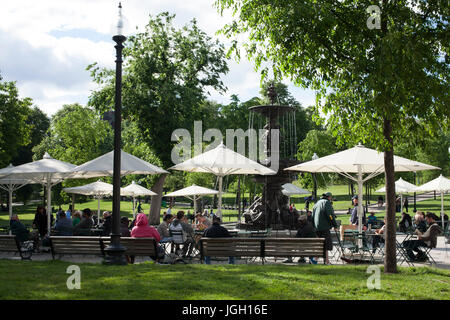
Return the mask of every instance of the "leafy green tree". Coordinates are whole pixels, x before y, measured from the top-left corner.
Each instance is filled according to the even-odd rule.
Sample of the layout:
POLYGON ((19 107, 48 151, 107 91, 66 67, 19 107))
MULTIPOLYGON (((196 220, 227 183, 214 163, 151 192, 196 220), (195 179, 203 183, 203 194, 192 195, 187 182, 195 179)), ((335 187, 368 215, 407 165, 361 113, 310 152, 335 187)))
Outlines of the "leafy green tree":
MULTIPOLYGON (((31 110, 26 121, 27 125, 30 126, 30 143, 24 146, 19 147, 18 154, 14 157, 12 161, 13 165, 18 165, 26 163, 33 161, 33 153, 32 149, 39 144, 45 139, 48 130, 50 125, 50 120, 47 115, 38 108, 34 106, 31 110)), ((37 190, 40 190, 41 186, 32 184, 21 187, 16 192, 16 196, 19 201, 26 203, 31 197, 33 192, 37 190)))
MULTIPOLYGON (((299 143, 298 146, 297 159, 302 162, 311 161, 315 152, 319 158, 335 153, 339 150, 336 145, 336 140, 330 132, 319 130, 310 130, 307 134, 304 140, 299 143)), ((309 174, 304 174, 299 176, 299 180, 302 186, 309 189, 313 188, 314 184, 313 177, 309 174)), ((335 174, 322 174, 323 179, 316 179, 317 187, 326 187, 326 182, 336 178, 335 174)))
POLYGON ((74 164, 79 165, 107 153, 113 149, 113 132, 111 126, 105 121, 103 121, 97 113, 88 107, 84 107, 78 104, 72 104, 70 105, 64 105, 52 118, 48 136, 37 146, 33 150, 35 159, 42 159, 44 153, 47 152, 56 159, 74 164))
POLYGON ((216 176, 212 174, 208 173, 195 173, 185 172, 185 186, 190 186, 194 184, 200 186, 212 189, 214 189, 216 180, 216 176))
MULTIPOLYGON (((145 142, 159 158, 166 169, 172 165, 171 151, 176 142, 170 140, 172 132, 179 128, 187 129, 193 134, 194 120, 204 120, 204 104, 209 90, 213 88, 220 92, 226 91, 220 77, 228 71, 223 45, 213 40, 198 28, 195 20, 180 29, 173 27, 172 23, 175 16, 166 12, 149 19, 144 31, 130 37, 125 44, 123 74, 123 118, 136 122, 145 142)), ((88 67, 95 82, 103 85, 102 89, 91 94, 89 103, 101 112, 113 109, 114 93, 114 70, 100 69, 95 63, 88 67)), ((152 206, 150 216, 150 223, 159 223, 160 196, 152 198, 152 206)), ((155 184, 153 192, 161 194, 166 175, 162 175, 155 184)))
POLYGON ((218 102, 209 100, 204 100, 199 106, 203 115, 203 119, 202 123, 203 127, 203 130, 211 128, 219 128, 223 132, 222 128, 226 127, 221 123, 225 120, 221 112, 224 106, 218 102))
MULTIPOLYGON (((157 166, 162 167, 162 163, 159 159, 145 142, 139 129, 136 123, 128 120, 122 122, 122 138, 123 150, 141 159, 157 166)), ((128 175, 122 178, 122 185, 128 185, 135 181, 144 187, 151 189, 156 181, 158 177, 157 175, 128 175)))
MULTIPOLYGON (((384 151, 387 198, 387 213, 385 273, 396 273, 395 225, 395 180, 393 162, 395 136, 406 131, 412 135, 423 130, 435 132, 441 127, 447 127, 450 114, 448 95, 449 63, 448 21, 449 5, 443 1, 409 0, 382 0, 379 7, 381 14, 373 19, 366 11, 373 2, 348 0, 340 1, 216 0, 219 10, 230 8, 239 19, 224 27, 223 32, 228 35, 248 33, 247 54, 259 68, 265 60, 271 62, 276 75, 285 75, 299 85, 317 90, 317 111, 322 110, 328 117, 328 122, 339 143, 350 140, 374 143, 380 151, 384 151)), ((236 51, 239 47, 236 40, 232 49, 236 51)))
POLYGON ((15 82, 1 82, 2 78, 0 75, 0 168, 6 167, 11 162, 13 158, 17 156, 19 151, 19 147, 24 146, 30 143, 30 135, 31 127, 27 122, 28 117, 31 112, 32 99, 28 98, 21 99, 15 82))
MULTIPOLYGON (((113 132, 111 127, 108 122, 102 120, 100 116, 92 109, 76 104, 66 105, 52 116, 47 136, 38 145, 33 148, 34 156, 34 160, 42 159, 45 152, 48 152, 53 158, 74 164, 79 165, 105 154, 113 149, 113 132)), ((71 197, 62 191, 62 187, 69 187, 81 185, 96 181, 98 178, 92 179, 71 179, 63 181, 61 186, 55 188, 52 191, 55 201, 58 205, 69 202, 71 197)))
MULTIPOLYGON (((442 168, 441 172, 435 170, 431 171, 417 172, 418 179, 423 183, 427 182, 435 178, 441 173, 445 176, 450 176, 450 155, 449 151, 450 145, 450 128, 444 128, 438 131, 433 137, 426 132, 423 132, 422 135, 415 136, 406 136, 398 139, 397 152, 400 156, 406 157, 414 160, 430 164, 442 168)), ((413 173, 406 173, 402 174, 403 178, 408 177, 408 181, 413 181, 413 173)))
POLYGON ((225 138, 226 129, 241 129, 245 131, 249 128, 249 115, 250 113, 249 108, 261 104, 259 97, 254 97, 244 102, 241 102, 237 94, 232 94, 230 103, 221 107, 220 112, 220 119, 217 127, 222 133, 225 138))
POLYGON ((33 153, 32 149, 41 143, 43 139, 45 139, 47 135, 47 132, 50 126, 50 120, 48 116, 41 110, 37 106, 31 109, 29 114, 26 120, 26 124, 30 127, 30 139, 28 144, 23 146, 19 147, 18 155, 13 159, 13 164, 17 165, 22 164, 33 161, 33 153))
MULTIPOLYGON (((202 105, 206 99, 208 90, 212 88, 223 92, 225 87, 219 77, 228 71, 223 47, 218 41, 214 41, 198 28, 195 20, 179 30, 172 26, 174 16, 166 12, 158 15, 150 20, 144 31, 130 37, 125 43, 123 75, 123 114, 125 119, 129 119, 136 122, 144 140, 148 145, 160 158, 165 167, 173 165, 171 161, 171 150, 175 143, 171 141, 171 133, 178 128, 184 128, 192 131, 195 120, 202 120, 204 117, 202 105)), ((112 109, 114 96, 114 71, 101 69, 94 63, 88 67, 94 80, 104 86, 101 90, 94 92, 90 98, 90 104, 102 112, 112 109)))

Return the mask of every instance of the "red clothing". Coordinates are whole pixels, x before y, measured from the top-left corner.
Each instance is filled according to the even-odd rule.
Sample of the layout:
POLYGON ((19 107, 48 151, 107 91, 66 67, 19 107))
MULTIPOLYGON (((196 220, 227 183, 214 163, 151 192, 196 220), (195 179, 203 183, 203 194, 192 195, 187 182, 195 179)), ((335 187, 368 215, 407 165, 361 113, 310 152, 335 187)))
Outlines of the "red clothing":
POLYGON ((138 238, 143 237, 154 238, 158 243, 160 240, 160 236, 157 230, 153 227, 148 224, 148 220, 146 215, 142 213, 139 213, 136 220, 136 224, 133 228, 131 232, 131 237, 138 238))

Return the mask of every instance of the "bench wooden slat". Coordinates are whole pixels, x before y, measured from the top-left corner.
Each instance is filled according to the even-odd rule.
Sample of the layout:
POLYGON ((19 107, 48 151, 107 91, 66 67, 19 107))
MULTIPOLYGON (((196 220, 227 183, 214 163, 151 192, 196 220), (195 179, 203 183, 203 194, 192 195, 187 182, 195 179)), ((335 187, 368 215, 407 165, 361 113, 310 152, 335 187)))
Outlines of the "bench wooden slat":
MULTIPOLYGON (((81 254, 104 255, 104 249, 111 244, 111 237, 76 236, 50 236, 53 257, 58 254, 81 254)), ((148 256, 152 257, 156 256, 156 242, 154 238, 121 238, 121 243, 126 249, 125 254, 136 256, 148 256)))
POLYGON ((263 257, 325 257, 325 239, 321 238, 200 238, 200 244, 202 263, 204 256, 239 256, 243 257, 248 256, 265 258, 263 257))
POLYGON ((22 254, 21 250, 20 249, 20 245, 16 239, 16 235, 0 235, 0 251, 5 252, 18 252, 20 255, 22 259, 30 259, 30 257, 25 258, 22 254))

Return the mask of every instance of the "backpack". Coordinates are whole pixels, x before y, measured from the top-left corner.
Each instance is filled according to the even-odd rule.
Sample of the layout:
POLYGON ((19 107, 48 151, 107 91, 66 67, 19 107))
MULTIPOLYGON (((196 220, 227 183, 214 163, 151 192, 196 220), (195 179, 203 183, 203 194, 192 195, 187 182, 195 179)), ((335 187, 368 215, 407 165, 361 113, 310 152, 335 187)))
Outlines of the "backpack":
POLYGON ((34 245, 33 241, 25 241, 20 243, 20 252, 22 259, 30 259, 30 261, 34 250, 34 245))
POLYGON ((172 222, 169 227, 169 232, 172 231, 177 231, 183 233, 180 235, 172 235, 172 232, 171 235, 173 238, 174 243, 185 243, 187 239, 186 234, 183 229, 181 223, 179 223, 175 226, 172 222))

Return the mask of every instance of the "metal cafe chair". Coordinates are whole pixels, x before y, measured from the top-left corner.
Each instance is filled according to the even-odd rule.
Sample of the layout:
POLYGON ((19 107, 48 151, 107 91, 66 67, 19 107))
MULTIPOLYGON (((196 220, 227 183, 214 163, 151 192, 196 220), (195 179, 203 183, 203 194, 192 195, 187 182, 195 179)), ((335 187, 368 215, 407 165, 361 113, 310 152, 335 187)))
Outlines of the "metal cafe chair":
POLYGON ((171 253, 174 253, 176 257, 175 260, 185 263, 183 258, 182 257, 182 252, 181 247, 187 244, 185 242, 186 238, 185 233, 181 230, 169 230, 170 235, 172 239, 172 242, 171 253))

